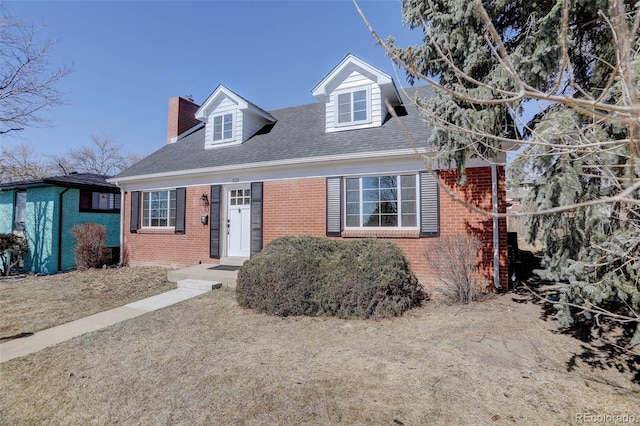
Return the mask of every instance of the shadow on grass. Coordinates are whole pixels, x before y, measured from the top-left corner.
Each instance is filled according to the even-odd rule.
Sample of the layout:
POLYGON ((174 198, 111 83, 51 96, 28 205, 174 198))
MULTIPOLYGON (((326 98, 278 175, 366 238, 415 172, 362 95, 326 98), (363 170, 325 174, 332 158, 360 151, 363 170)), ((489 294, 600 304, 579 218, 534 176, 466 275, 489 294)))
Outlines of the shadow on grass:
POLYGON ((10 340, 22 338, 31 336, 35 333, 29 332, 24 332, 13 335, 7 336, 0 336, 0 343, 3 343, 10 340))
MULTIPOLYGON (((630 343, 635 331, 636 323, 623 323, 605 318, 597 319, 583 315, 578 308, 571 308, 574 323, 570 326, 553 332, 570 336, 582 342, 581 347, 581 352, 572 354, 566 364, 568 372, 575 371, 579 362, 593 369, 607 370, 614 369, 621 373, 630 375, 630 380, 640 385, 640 356, 630 351, 630 343)), ((543 280, 533 271, 541 269, 541 255, 527 251, 519 250, 518 263, 512 268, 517 277, 512 292, 514 296, 512 300, 517 303, 533 303, 541 307, 540 318, 545 321, 555 320, 557 310, 553 305, 558 301, 562 284, 543 280)), ((601 306, 613 313, 621 307, 611 304, 601 306)))

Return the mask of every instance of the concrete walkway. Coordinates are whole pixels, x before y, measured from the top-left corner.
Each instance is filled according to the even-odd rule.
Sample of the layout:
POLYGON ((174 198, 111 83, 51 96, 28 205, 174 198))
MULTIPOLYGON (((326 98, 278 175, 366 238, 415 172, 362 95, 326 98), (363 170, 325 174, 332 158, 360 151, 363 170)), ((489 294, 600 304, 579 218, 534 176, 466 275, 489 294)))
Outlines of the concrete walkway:
POLYGON ((4 343, 0 344, 0 363, 4 362, 33 353, 89 332, 95 331, 128 319, 134 318, 148 312, 157 310, 203 294, 208 291, 188 288, 178 288, 173 290, 116 308, 44 330, 27 337, 14 339, 4 343))

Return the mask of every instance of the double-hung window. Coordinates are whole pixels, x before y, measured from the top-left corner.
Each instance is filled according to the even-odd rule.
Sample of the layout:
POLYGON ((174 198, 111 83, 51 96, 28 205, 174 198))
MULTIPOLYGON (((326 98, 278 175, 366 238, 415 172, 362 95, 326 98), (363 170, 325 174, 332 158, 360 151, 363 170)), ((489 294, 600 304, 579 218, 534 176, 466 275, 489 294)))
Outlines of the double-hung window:
POLYGON ((229 114, 220 115, 213 117, 213 141, 219 141, 230 140, 233 136, 233 113, 227 113, 229 114))
POLYGON ((176 218, 176 190, 165 190, 159 191, 144 192, 142 206, 142 227, 171 227, 175 226, 176 218))
POLYGON ((385 175, 348 178, 345 179, 345 224, 347 228, 416 228, 418 224, 418 194, 417 175, 385 175))
POLYGON ((369 111, 369 101, 368 103, 369 94, 368 90, 363 89, 355 91, 342 93, 337 94, 337 102, 338 108, 337 123, 340 125, 362 122, 367 122, 370 116, 369 111))

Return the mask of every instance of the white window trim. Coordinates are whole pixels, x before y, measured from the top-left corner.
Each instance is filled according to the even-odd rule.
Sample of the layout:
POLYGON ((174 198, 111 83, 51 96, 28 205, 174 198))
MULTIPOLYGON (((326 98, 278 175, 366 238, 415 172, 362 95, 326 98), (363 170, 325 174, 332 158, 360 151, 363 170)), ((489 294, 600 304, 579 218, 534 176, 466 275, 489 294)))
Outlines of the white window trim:
MULTIPOLYGON (((142 191, 141 208, 140 221, 141 219, 141 228, 144 229, 167 230, 167 229, 171 230, 175 229, 175 222, 176 218, 174 215, 174 225, 169 225, 171 222, 171 202, 170 191, 176 191, 176 188, 170 188, 168 189, 164 189, 148 190, 142 191), (145 222, 145 215, 144 200, 145 194, 149 194, 153 192, 164 192, 168 194, 167 219, 167 226, 156 226, 150 225, 151 217, 150 214, 145 222)), ((176 200, 176 211, 177 209, 177 198, 176 200)), ((177 215, 177 211, 173 214, 177 215)))
POLYGON ((211 116, 211 139, 213 144, 217 144, 234 141, 235 139, 235 130, 236 116, 235 112, 223 112, 225 113, 216 114, 211 116), (224 138, 224 117, 231 114, 231 137, 227 138, 224 138), (222 139, 215 139, 215 119, 220 116, 222 120, 222 139))
MULTIPOLYGON (((419 230, 421 222, 421 213, 420 182, 419 173, 389 173, 365 175, 343 176, 343 189, 342 193, 343 203, 342 221, 345 230, 373 231, 392 230, 419 230), (399 185, 403 175, 414 175, 415 179, 415 194, 416 226, 409 226, 367 227, 362 225, 363 215, 362 178, 388 176, 397 176, 399 185), (360 226, 347 226, 347 190, 346 179, 360 179, 359 192, 360 192, 359 207, 359 216, 360 226)), ((398 221, 402 222, 402 203, 401 194, 402 188, 398 187, 398 221)))
POLYGON ((21 231, 25 229, 26 217, 27 194, 27 190, 21 190, 17 192, 15 197, 14 214, 14 224, 13 229, 21 231))
POLYGON ((334 125, 337 129, 339 127, 341 128, 366 124, 370 124, 372 121, 371 90, 371 86, 361 86, 359 87, 334 91, 334 125), (363 120, 353 121, 353 115, 354 111, 353 106, 353 93, 365 90, 366 107, 367 117, 363 120), (348 93, 351 94, 351 115, 352 121, 340 123, 339 120, 339 95, 348 93))

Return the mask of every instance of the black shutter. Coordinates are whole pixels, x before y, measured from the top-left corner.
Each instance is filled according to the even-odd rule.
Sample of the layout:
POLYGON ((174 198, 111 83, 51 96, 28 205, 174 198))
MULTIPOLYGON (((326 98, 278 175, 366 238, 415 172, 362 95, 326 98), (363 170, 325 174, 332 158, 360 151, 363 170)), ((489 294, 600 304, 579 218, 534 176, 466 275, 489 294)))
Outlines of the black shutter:
POLYGON ((342 226, 342 177, 328 177, 326 181, 326 236, 341 236, 342 226))
POLYGON ((262 250, 263 238, 263 182, 251 182, 251 208, 250 212, 251 216, 250 223, 251 221, 251 228, 250 255, 253 256, 262 250))
POLYGON ((210 208, 210 258, 220 258, 220 233, 221 201, 221 185, 211 185, 210 208))
POLYGON ((185 222, 186 200, 186 188, 182 187, 176 189, 176 209, 175 226, 174 230, 175 234, 185 234, 185 222))
POLYGON ((439 189, 437 181, 437 170, 435 176, 429 172, 420 172, 420 196, 421 204, 420 208, 421 214, 421 229, 420 236, 425 237, 435 237, 439 236, 439 227, 440 223, 439 216, 439 189))
POLYGON ((130 233, 136 233, 139 227, 139 223, 140 191, 134 191, 129 194, 131 194, 130 229, 130 233))

